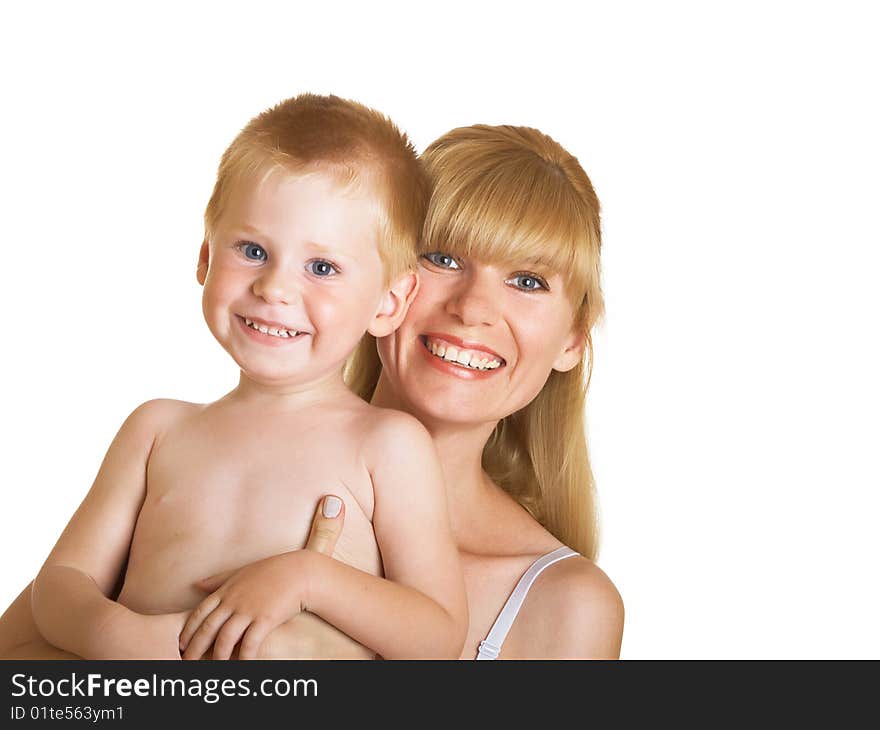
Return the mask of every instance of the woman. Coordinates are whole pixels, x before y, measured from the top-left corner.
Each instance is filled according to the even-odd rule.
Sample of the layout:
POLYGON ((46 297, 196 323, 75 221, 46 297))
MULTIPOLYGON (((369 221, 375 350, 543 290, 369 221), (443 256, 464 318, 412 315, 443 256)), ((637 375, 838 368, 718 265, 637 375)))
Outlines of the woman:
POLYGON ((378 343, 381 368, 369 343, 363 343, 350 366, 351 385, 376 405, 404 410, 418 417, 434 438, 445 471, 451 519, 465 573, 471 623, 462 658, 473 658, 481 650, 482 658, 617 657, 622 635, 623 605, 612 583, 592 561, 598 549, 592 476, 585 441, 584 404, 592 361, 591 330, 604 310, 599 277, 600 232, 599 205, 590 181, 576 160, 552 139, 531 128, 478 126, 453 130, 432 144, 422 156, 434 186, 420 249, 420 291, 400 329, 378 343), (541 574, 504 639, 504 629, 515 611, 503 612, 498 630, 487 636, 517 580, 539 559, 566 556, 565 544, 583 555, 559 560, 541 574), (468 359, 495 369, 478 370, 448 361, 468 359))
MULTIPOLYGON (((379 406, 402 409, 419 418, 433 436, 445 471, 452 524, 465 572, 471 623, 462 658, 563 658, 618 657, 622 635, 623 606, 615 587, 593 561, 598 547, 592 478, 584 433, 584 402, 592 362, 591 329, 603 312, 599 275, 600 234, 599 205, 591 184, 577 160, 550 138, 530 128, 477 126, 453 130, 432 144, 422 155, 435 185, 420 248, 420 291, 399 331, 378 342, 364 341, 350 364, 348 376, 353 389, 379 406), (531 591, 527 583, 538 574, 531 591)), ((29 592, 23 592, 0 622, 0 656, 45 656, 52 651, 39 637, 29 613, 29 592)))

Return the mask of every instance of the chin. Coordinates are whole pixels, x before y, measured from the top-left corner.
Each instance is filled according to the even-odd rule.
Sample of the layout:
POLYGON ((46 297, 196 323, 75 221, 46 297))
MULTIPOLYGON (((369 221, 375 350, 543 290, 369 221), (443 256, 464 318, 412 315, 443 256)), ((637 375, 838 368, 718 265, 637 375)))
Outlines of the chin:
POLYGON ((285 368, 279 368, 276 363, 269 364, 261 363, 253 358, 243 357, 233 357, 243 375, 253 382, 267 386, 274 386, 295 385, 297 381, 302 380, 304 373, 300 370, 293 370, 289 365, 285 368))
POLYGON ((471 397, 457 397, 452 393, 445 393, 439 396, 428 398, 425 393, 420 392, 415 399, 409 398, 405 401, 411 413, 425 423, 430 422, 466 425, 475 425, 485 423, 496 423, 503 415, 495 415, 497 409, 487 407, 484 399, 474 399, 471 393, 463 394, 471 397))

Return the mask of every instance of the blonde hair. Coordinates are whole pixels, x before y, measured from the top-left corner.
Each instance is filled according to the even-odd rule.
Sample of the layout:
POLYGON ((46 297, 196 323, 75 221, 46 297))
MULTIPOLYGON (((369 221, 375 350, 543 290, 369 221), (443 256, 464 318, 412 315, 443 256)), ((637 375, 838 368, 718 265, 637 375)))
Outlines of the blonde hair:
POLYGON ((292 175, 307 174, 317 171, 328 172, 346 186, 371 185, 378 198, 379 252, 384 265, 386 283, 416 266, 416 243, 421 230, 430 190, 426 174, 409 139, 384 115, 359 103, 334 96, 302 94, 282 102, 253 118, 236 137, 222 156, 213 192, 205 212, 206 241, 210 238, 231 198, 242 186, 259 181, 278 169, 292 175))
MULTIPOLYGON (((434 185, 418 253, 440 251, 455 256, 473 257, 488 263, 536 258, 544 269, 561 275, 574 312, 574 321, 586 341, 586 356, 569 372, 552 371, 539 395, 525 407, 501 420, 484 448, 482 463, 487 473, 553 535, 588 558, 595 558, 598 552, 598 522, 595 486, 588 454, 585 425, 585 400, 593 364, 591 330, 605 312, 600 284, 600 205, 591 183, 577 159, 540 131, 523 127, 478 125, 453 130, 431 144, 421 157, 434 185)), ((361 342, 347 367, 348 382, 355 391, 369 400, 382 370, 373 339, 361 342)))

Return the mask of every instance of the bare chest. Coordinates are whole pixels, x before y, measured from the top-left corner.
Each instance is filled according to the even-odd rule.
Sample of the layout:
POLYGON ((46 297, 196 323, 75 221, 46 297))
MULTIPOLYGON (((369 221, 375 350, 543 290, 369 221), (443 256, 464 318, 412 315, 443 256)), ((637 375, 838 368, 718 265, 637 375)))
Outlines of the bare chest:
POLYGON ((467 554, 461 556, 468 602, 469 616, 469 626, 467 638, 462 653, 462 659, 474 659, 478 651, 480 642, 485 639, 519 578, 531 562, 529 556, 503 557, 467 554))
POLYGON ((122 600, 157 610, 188 608, 203 597, 191 585, 200 578, 304 546, 319 499, 331 492, 346 503, 346 525, 333 557, 375 574, 381 574, 381 562, 372 527, 373 493, 369 473, 358 463, 356 436, 338 428, 332 430, 296 423, 276 422, 254 429, 227 419, 197 419, 164 435, 155 445, 148 463, 146 497, 135 528, 122 600))
MULTIPOLYGON (((474 659, 479 649, 480 642, 487 638, 488 634, 523 574, 540 555, 491 556, 462 554, 462 562, 469 607, 469 628, 461 659, 474 659)), ((535 581, 525 599, 503 644, 501 658, 510 659, 539 657, 545 654, 545 639, 552 631, 551 618, 541 614, 539 596, 544 571, 535 581)))

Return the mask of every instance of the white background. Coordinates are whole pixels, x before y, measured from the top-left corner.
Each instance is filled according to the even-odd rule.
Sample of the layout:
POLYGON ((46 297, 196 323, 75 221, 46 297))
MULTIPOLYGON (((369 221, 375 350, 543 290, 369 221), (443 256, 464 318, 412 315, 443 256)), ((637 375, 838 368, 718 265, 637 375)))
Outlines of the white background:
POLYGON ((0 14, 0 67, 3 75, 0 138, 2 397, 0 464, 0 603, 6 605, 33 576, 86 490, 115 431, 133 406, 154 396, 210 401, 234 386, 237 371, 202 324, 195 268, 205 208, 220 153, 251 116, 281 99, 305 90, 353 97, 386 112, 410 133, 419 149, 452 127, 480 122, 526 124, 551 134, 579 158, 596 185, 604 210, 604 283, 609 314, 597 337, 595 374, 589 404, 591 448, 604 512, 604 547, 599 561, 624 596, 628 614, 622 655, 627 658, 880 657, 878 570, 878 326, 880 119, 877 106, 878 30, 864 3, 557 3, 383 4, 300 10, 297 3, 153 3, 138 10, 130 3, 5 3, 0 14))

